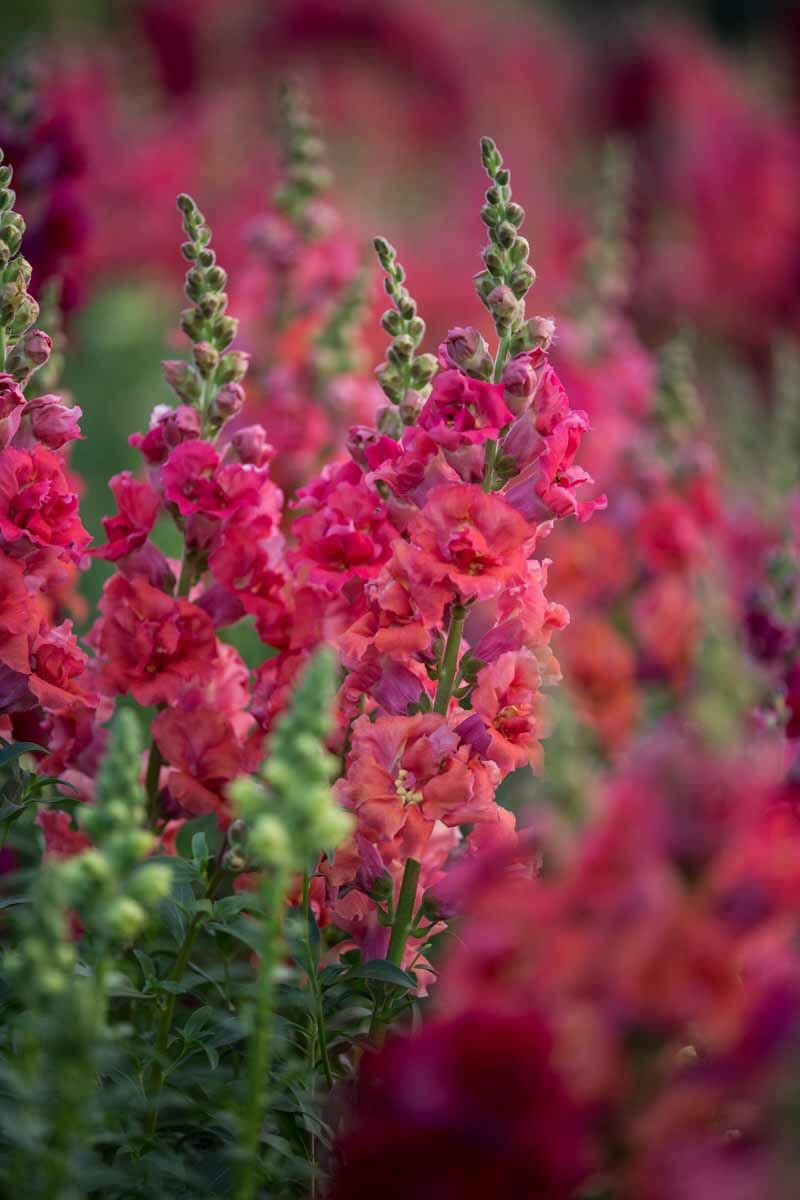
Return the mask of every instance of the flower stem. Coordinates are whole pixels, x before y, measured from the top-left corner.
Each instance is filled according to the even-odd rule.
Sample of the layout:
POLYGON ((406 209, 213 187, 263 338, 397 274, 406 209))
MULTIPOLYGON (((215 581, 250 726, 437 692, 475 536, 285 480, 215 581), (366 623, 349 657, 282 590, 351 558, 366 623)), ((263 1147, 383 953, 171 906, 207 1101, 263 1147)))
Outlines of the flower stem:
POLYGON ((253 1200, 257 1189, 259 1157, 258 1152, 259 1136, 267 1104, 267 1081, 271 1052, 271 1037, 274 1014, 275 971, 282 935, 284 905, 289 876, 286 866, 275 867, 262 883, 262 893, 266 913, 257 982, 256 1002, 248 1055, 247 1086, 241 1118, 241 1130, 239 1151, 241 1158, 239 1181, 235 1195, 236 1200, 253 1200))
MULTIPOLYGON (((147 1131, 151 1136, 155 1133, 158 1121, 159 1103, 165 1075, 161 1060, 166 1053, 176 1002, 176 993, 169 993, 162 1011, 156 1035, 155 1046, 159 1060, 155 1065, 152 1084, 153 1093, 147 1127, 147 1131)), ((167 978, 171 981, 178 982, 184 973, 189 960, 200 923, 205 914, 197 911, 188 926, 172 970, 167 978)), ((221 858, 209 879, 204 895, 206 899, 212 899, 223 873, 221 858)))
POLYGON ((308 873, 304 875, 303 894, 303 905, 304 939, 308 959, 309 983, 314 1001, 314 1018, 321 1062, 327 1086, 331 1088, 333 1084, 333 1077, 327 1045, 327 1037, 321 991, 315 963, 312 956, 309 933, 310 903, 309 905, 310 883, 308 873))
POLYGON ((161 753, 155 739, 153 739, 150 748, 145 779, 147 822, 148 827, 154 829, 158 821, 159 816, 158 807, 158 799, 160 772, 163 761, 161 753))
POLYGON ((446 644, 442 662, 440 675, 433 706, 434 712, 446 715, 457 671, 462 634, 466 611, 462 604, 454 603, 451 607, 450 620, 446 644))
POLYGON ((401 967, 407 941, 413 926, 413 918, 417 887, 421 868, 420 862, 410 857, 406 862, 395 913, 387 956, 387 960, 396 966, 401 967))

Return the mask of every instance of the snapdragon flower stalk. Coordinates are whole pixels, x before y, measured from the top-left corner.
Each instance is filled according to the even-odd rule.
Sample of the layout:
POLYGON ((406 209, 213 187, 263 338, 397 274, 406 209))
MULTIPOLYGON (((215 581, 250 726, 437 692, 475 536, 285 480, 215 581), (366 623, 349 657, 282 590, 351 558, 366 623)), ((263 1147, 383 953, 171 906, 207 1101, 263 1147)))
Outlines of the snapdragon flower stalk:
MULTIPOLYGON (((217 264, 215 252, 211 248, 211 231, 193 199, 185 193, 176 200, 187 239, 181 246, 182 257, 190 264, 185 281, 185 294, 192 304, 181 313, 181 327, 192 343, 192 361, 170 360, 161 364, 164 377, 179 402, 197 410, 199 417, 199 436, 215 443, 225 423, 239 412, 244 402, 242 383, 250 360, 244 352, 229 350, 237 332, 237 321, 227 313, 226 272, 217 264)), ((154 826, 158 819, 158 788, 162 758, 155 738, 151 745, 146 774, 146 786, 150 823, 154 826)), ((185 543, 176 591, 178 597, 187 597, 204 566, 202 560, 185 543)), ((183 523, 177 511, 172 512, 179 529, 183 530, 183 523)))

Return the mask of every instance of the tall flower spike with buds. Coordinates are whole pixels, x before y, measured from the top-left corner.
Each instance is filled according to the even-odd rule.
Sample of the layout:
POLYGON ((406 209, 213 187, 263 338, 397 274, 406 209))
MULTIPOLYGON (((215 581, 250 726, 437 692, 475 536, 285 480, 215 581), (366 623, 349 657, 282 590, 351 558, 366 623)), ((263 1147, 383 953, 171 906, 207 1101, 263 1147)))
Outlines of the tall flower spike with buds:
POLYGON ((302 87, 296 81, 286 81, 281 88, 279 102, 281 139, 283 146, 284 166, 283 179, 275 191, 274 202, 276 207, 296 229, 306 237, 312 238, 325 231, 326 224, 315 201, 331 187, 331 173, 325 162, 324 145, 313 122, 302 87))
POLYGON ((8 371, 17 384, 24 386, 33 372, 46 361, 49 354, 50 343, 46 335, 31 328, 39 315, 39 304, 27 290, 31 277, 31 267, 28 261, 19 253, 25 228, 25 221, 14 209, 16 195, 11 186, 13 175, 11 166, 3 163, 3 156, 0 150, 0 371, 8 371))
MULTIPOLYGON (((378 366, 375 373, 381 387, 391 404, 396 406, 403 424, 412 425, 430 391, 430 384, 438 369, 436 358, 428 352, 417 356, 416 352, 425 335, 425 323, 418 314, 416 304, 405 285, 406 272, 398 261, 395 248, 382 237, 376 237, 373 243, 381 266, 386 274, 384 287, 393 304, 393 308, 386 310, 381 319, 382 326, 392 339, 387 354, 387 360, 378 366)), ((387 421, 391 424, 391 410, 385 410, 387 421)))
POLYGON ((494 379, 498 383, 507 357, 538 347, 545 348, 552 333, 549 323, 538 317, 525 324, 525 297, 537 276, 528 262, 530 247, 528 242, 518 231, 525 217, 524 209, 512 199, 509 170, 503 167, 502 157, 492 138, 484 137, 481 141, 482 162, 491 181, 480 216, 488 228, 489 241, 483 252, 485 269, 474 277, 479 297, 492 317, 500 343, 495 362, 494 379))
POLYGON ((228 418, 240 410, 244 401, 244 393, 241 384, 248 367, 248 356, 242 352, 228 350, 237 332, 237 320, 226 313, 228 298, 226 293, 227 273, 217 264, 214 251, 210 248, 211 232, 194 200, 186 194, 180 194, 177 204, 183 218, 183 227, 188 239, 181 247, 182 255, 191 265, 186 275, 185 292, 192 305, 181 313, 181 327, 192 342, 193 364, 181 360, 164 362, 162 367, 166 380, 181 402, 199 409, 201 421, 201 436, 214 436, 228 418))

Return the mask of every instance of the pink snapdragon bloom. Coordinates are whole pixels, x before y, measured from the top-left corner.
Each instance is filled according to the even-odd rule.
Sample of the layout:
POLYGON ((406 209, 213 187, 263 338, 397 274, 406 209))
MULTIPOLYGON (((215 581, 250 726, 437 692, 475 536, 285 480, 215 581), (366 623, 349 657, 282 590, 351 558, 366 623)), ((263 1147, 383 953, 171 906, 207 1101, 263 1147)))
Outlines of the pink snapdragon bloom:
POLYGON ((28 553, 37 548, 51 548, 78 561, 91 538, 79 520, 77 495, 71 488, 60 459, 39 444, 29 451, 21 451, 9 447, 0 454, 0 536, 5 542, 15 546, 15 553, 28 553))
POLYGON ((88 661, 87 656, 80 648, 72 631, 72 622, 68 620, 58 626, 50 628, 45 626, 30 642, 30 672, 28 685, 41 707, 53 713, 80 703, 96 707, 98 697, 90 692, 91 682, 87 669, 88 661))
POLYGON ((267 485, 280 497, 280 493, 268 478, 267 469, 249 466, 239 462, 221 463, 219 452, 209 443, 196 438, 181 443, 172 450, 162 470, 162 481, 165 500, 176 505, 182 516, 197 514, 206 517, 222 519, 230 517, 242 507, 257 507, 262 503, 267 485))
POLYGON ((79 423, 83 412, 78 406, 65 404, 61 397, 54 395, 41 395, 28 401, 22 411, 20 426, 14 440, 14 445, 21 449, 28 449, 38 441, 49 449, 55 451, 60 449, 69 442, 82 437, 79 423))
POLYGON ((186 405, 174 407, 166 405, 157 405, 152 412, 149 432, 145 434, 133 434, 128 439, 131 446, 140 451, 148 464, 154 467, 161 465, 166 459, 172 449, 188 440, 200 437, 200 415, 197 410, 186 405))
POLYGON ((135 479, 128 470, 111 477, 109 484, 118 508, 118 516, 102 518, 102 522, 108 541, 107 545, 93 550, 95 555, 110 561, 115 561, 139 548, 145 543, 154 524, 159 510, 159 497, 149 484, 135 479))
POLYGON ((189 713, 181 708, 169 708, 157 715, 152 728, 153 736, 169 769, 164 780, 171 799, 185 816, 213 812, 227 816, 227 803, 224 795, 227 784, 239 775, 253 768, 257 764, 248 762, 239 744, 231 721, 225 713, 206 709, 192 709, 189 713))
POLYGON ((22 410, 25 405, 25 397, 20 387, 14 378, 6 372, 0 372, 0 451, 8 446, 17 433, 21 420, 22 410))
POLYGON ((449 369, 439 372, 434 379, 431 393, 418 418, 418 425, 446 450, 454 450, 464 443, 480 444, 491 438, 497 437, 499 430, 513 420, 513 414, 504 402, 502 386, 471 378, 458 370, 449 369))

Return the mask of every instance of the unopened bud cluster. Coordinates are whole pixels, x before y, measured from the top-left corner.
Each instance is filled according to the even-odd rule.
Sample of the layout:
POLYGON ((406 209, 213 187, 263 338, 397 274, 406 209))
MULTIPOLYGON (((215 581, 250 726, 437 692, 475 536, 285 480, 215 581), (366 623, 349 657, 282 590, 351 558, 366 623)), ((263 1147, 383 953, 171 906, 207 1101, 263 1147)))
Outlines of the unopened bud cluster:
POLYGON ((425 323, 418 314, 416 304, 405 285, 405 271, 398 261, 395 248, 382 237, 374 239, 374 247, 385 274, 384 287, 394 307, 385 311, 381 319, 382 326, 392 339, 387 354, 387 359, 376 368, 376 376, 383 391, 392 404, 398 406, 400 416, 404 424, 412 424, 430 390, 430 384, 438 369, 436 358, 427 352, 418 356, 416 352, 425 335, 425 323))
POLYGON ((47 362, 51 348, 50 338, 41 331, 32 328, 39 314, 39 304, 27 290, 31 277, 31 266, 19 252, 25 227, 24 219, 14 210, 16 195, 11 186, 13 172, 10 165, 3 163, 3 156, 0 150, 0 369, 5 369, 22 388, 26 386, 34 372, 47 362))
POLYGON ((483 252, 485 268, 475 276, 475 285, 479 297, 491 316, 498 336, 508 341, 511 355, 542 346, 541 318, 535 318, 526 325, 524 298, 536 279, 535 271, 529 264, 530 247, 526 238, 519 233, 525 214, 523 208, 512 199, 509 170, 503 167, 502 157, 492 138, 484 137, 481 141, 482 163, 491 181, 480 215, 488 230, 489 240, 483 252))
POLYGON ((71 886, 73 904, 92 933, 111 943, 126 944, 141 933, 155 907, 168 894, 171 879, 169 868, 162 864, 141 862, 155 849, 156 837, 145 829, 146 814, 144 797, 139 781, 141 741, 137 719, 130 710, 122 709, 115 719, 109 746, 99 774, 95 804, 80 806, 77 822, 93 843, 89 849, 75 856, 63 865, 71 886))
POLYGON ((302 88, 290 82, 283 85, 280 95, 281 132, 284 154, 284 166, 283 177, 274 195, 275 206, 303 236, 313 238, 326 230, 328 221, 318 202, 318 197, 331 187, 331 173, 325 163, 324 146, 311 117, 302 88))
POLYGON ((330 785, 338 765, 336 760, 325 748, 324 742, 330 727, 330 711, 334 692, 335 660, 327 650, 318 651, 307 667, 294 693, 289 707, 278 723, 272 736, 269 756, 261 772, 261 778, 245 777, 233 783, 231 793, 237 813, 247 824, 246 853, 251 864, 302 870, 310 858, 324 851, 331 851, 347 836, 352 824, 351 817, 335 802, 330 785))
POLYGON ((240 411, 245 399, 241 382, 247 371, 249 359, 246 353, 228 350, 237 332, 237 320, 227 314, 226 273, 216 262, 216 256, 210 246, 211 231, 193 199, 183 193, 177 200, 187 238, 181 248, 183 257, 191 264, 185 279, 185 294, 192 304, 181 313, 181 328, 193 343, 192 352, 193 362, 171 360, 161 364, 165 379, 181 403, 200 409, 204 433, 215 434, 228 419, 240 411))

